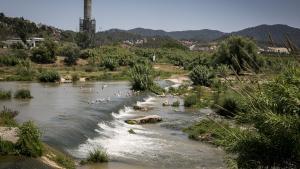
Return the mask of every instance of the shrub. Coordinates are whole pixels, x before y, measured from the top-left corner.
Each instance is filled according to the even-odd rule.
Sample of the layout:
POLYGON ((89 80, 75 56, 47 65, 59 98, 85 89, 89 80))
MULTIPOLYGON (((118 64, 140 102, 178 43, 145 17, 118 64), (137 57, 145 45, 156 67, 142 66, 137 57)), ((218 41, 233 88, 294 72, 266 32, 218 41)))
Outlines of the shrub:
POLYGON ((33 122, 29 121, 30 122, 26 122, 20 127, 20 131, 18 135, 19 139, 16 145, 16 146, 22 155, 30 157, 38 157, 42 156, 43 152, 43 146, 41 140, 40 141, 41 134, 39 130, 34 124, 33 122))
POLYGON ((176 101, 172 103, 172 107, 179 107, 180 106, 180 102, 178 101, 176 101))
POLYGON ((190 74, 191 75, 189 75, 194 85, 210 86, 212 82, 213 77, 214 79, 214 75, 210 70, 210 69, 205 66, 203 66, 199 65, 195 67, 190 74))
POLYGON ((30 58, 30 51, 23 49, 15 49, 14 51, 13 49, 12 55, 19 59, 25 59, 23 60, 30 58))
POLYGON ((94 57, 94 54, 92 50, 91 49, 87 49, 85 50, 81 50, 80 53, 79 57, 83 59, 87 59, 91 57, 94 57))
POLYGON ((33 67, 30 60, 28 59, 24 60, 19 61, 19 63, 17 67, 17 74, 23 78, 24 79, 32 80, 36 72, 33 67))
POLYGON ((15 155, 16 153, 15 145, 11 142, 7 141, 5 141, 1 140, 1 137, 0 139, 0 155, 15 155))
POLYGON ((46 71, 42 71, 40 75, 39 74, 39 78, 40 82, 55 82, 60 81, 60 76, 58 72, 53 70, 48 70, 46 71))
POLYGON ((130 76, 133 90, 137 90, 141 91, 150 90, 154 83, 153 80, 153 73, 152 75, 153 70, 151 65, 145 64, 138 64, 131 68, 129 72, 130 72, 130 76))
POLYGON ((56 60, 56 55, 57 45, 54 41, 48 40, 44 41, 39 47, 33 49, 32 52, 31 60, 34 62, 42 64, 47 64, 54 63, 56 60))
POLYGON ((79 81, 80 79, 80 75, 78 73, 74 73, 73 75, 72 73, 72 81, 75 82, 79 81))
POLYGON ((18 64, 19 63, 19 59, 14 56, 0 56, 0 66, 14 66, 18 64))
POLYGON ((227 79, 226 78, 230 75, 231 71, 230 73, 230 68, 226 65, 221 65, 216 68, 216 72, 217 76, 227 79))
POLYGON ((197 104, 198 100, 198 96, 195 94, 191 94, 193 95, 190 95, 184 98, 184 106, 187 107, 191 107, 197 104))
POLYGON ((11 99, 11 91, 7 91, 3 90, 0 89, 0 100, 7 99, 11 99))
POLYGON ((64 63, 69 66, 74 65, 78 64, 77 63, 77 61, 79 57, 80 51, 79 47, 75 44, 70 44, 63 47, 63 51, 62 53, 64 57, 65 55, 64 63))
POLYGON ((55 159, 53 160, 56 162, 61 166, 62 166, 67 169, 73 169, 77 168, 75 166, 75 164, 72 158, 68 157, 64 155, 56 155, 55 159))
POLYGON ((118 64, 117 60, 112 56, 113 57, 107 56, 107 58, 106 56, 102 62, 102 66, 106 67, 105 68, 110 70, 111 71, 115 71, 119 65, 118 64))
POLYGON ((204 141, 209 142, 211 142, 216 145, 222 145, 224 146, 228 144, 228 141, 225 145, 226 141, 225 138, 228 133, 225 131, 229 131, 231 130, 229 126, 226 122, 216 121, 205 119, 194 125, 184 129, 183 131, 189 134, 189 138, 191 139, 204 141), (222 126, 222 128, 219 127, 222 126))
POLYGON ((4 107, 2 111, 0 113, 0 126, 5 126, 12 127, 17 126, 17 123, 14 118, 20 113, 18 111, 14 111, 5 107, 4 107))
POLYGON ((260 66, 261 65, 260 60, 258 57, 258 49, 255 43, 251 40, 250 39, 238 36, 231 36, 221 44, 214 56, 214 61, 213 61, 215 65, 224 64, 225 64, 232 67, 238 74, 243 70, 251 70, 258 71, 260 66))
POLYGON ((227 98, 226 97, 217 111, 218 114, 222 116, 229 117, 234 117, 241 109, 239 103, 236 98, 228 97, 227 98))
POLYGON ((107 158, 109 158, 107 153, 105 153, 107 152, 99 149, 95 149, 95 150, 89 152, 89 155, 86 161, 89 163, 99 163, 108 162, 109 159, 107 158))
POLYGON ((14 98, 19 99, 29 99, 33 98, 31 95, 31 94, 30 90, 24 89, 19 89, 21 90, 17 90, 14 96, 14 98))

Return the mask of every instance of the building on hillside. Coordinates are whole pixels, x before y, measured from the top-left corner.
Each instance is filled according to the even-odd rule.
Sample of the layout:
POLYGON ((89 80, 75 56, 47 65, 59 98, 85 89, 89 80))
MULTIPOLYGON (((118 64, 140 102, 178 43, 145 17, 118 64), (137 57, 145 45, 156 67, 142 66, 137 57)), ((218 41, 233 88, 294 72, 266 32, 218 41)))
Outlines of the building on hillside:
POLYGON ((259 49, 260 53, 265 54, 289 54, 290 52, 288 48, 282 47, 266 47, 268 48, 263 48, 265 49, 261 48, 259 49))
MULTIPOLYGON (((9 48, 13 45, 17 44, 21 44, 25 47, 26 46, 23 41, 19 38, 11 38, 13 39, 9 39, 5 41, 2 41, 1 44, 2 44, 1 47, 4 48, 9 48)), ((37 47, 40 43, 44 41, 44 38, 32 37, 33 38, 29 38, 27 41, 26 39, 28 47, 32 48, 37 47)))
POLYGON ((33 48, 39 46, 40 43, 45 41, 45 39, 43 38, 33 37, 28 40, 27 41, 27 42, 31 48, 33 48))

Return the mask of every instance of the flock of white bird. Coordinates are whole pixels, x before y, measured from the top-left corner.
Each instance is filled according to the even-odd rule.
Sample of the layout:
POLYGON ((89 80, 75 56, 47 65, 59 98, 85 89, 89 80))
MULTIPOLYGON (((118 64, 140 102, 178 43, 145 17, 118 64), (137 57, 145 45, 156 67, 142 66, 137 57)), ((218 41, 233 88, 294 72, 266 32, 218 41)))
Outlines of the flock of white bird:
MULTIPOLYGON (((123 97, 121 96, 129 97, 133 96, 135 92, 131 91, 123 93, 119 90, 113 94, 116 97, 123 97)), ((107 103, 111 101, 111 97, 106 97, 108 98, 99 98, 93 101, 90 101, 89 104, 103 103, 107 103)), ((109 86, 107 85, 102 85, 102 91, 105 91, 103 90, 109 86)), ((88 89, 91 91, 89 92, 93 92, 93 89, 92 88, 88 89)), ((102 92, 98 91, 97 90, 97 94, 99 94, 102 92)), ((81 88, 82 90, 82 87, 81 88)))

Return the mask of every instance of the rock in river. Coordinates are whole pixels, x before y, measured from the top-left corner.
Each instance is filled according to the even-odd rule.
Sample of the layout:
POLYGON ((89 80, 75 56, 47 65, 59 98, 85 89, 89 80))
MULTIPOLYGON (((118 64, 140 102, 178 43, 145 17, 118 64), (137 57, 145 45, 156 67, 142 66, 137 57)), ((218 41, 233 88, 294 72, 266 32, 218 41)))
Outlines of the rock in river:
POLYGON ((160 116, 156 115, 151 115, 149 116, 141 117, 139 118, 131 119, 124 121, 128 124, 133 124, 131 125, 140 124, 150 124, 157 123, 162 121, 162 118, 160 116))
POLYGON ((143 111, 149 111, 153 109, 154 108, 148 107, 144 107, 137 105, 136 104, 133 108, 134 110, 143 111))

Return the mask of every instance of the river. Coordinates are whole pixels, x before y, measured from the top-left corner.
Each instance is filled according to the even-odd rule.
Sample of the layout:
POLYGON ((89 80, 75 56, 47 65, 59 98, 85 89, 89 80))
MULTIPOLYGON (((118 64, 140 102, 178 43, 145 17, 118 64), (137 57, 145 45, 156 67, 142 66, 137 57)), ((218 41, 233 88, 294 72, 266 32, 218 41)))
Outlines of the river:
MULTIPOLYGON (((166 98, 161 98, 149 93, 132 94, 128 82, 92 82, 73 84, 50 84, 15 82, 0 82, 0 88, 13 91, 23 88, 30 90, 34 98, 30 100, 26 100, 22 101, 13 99, 5 101, 0 101, 0 107, 4 106, 21 112, 16 118, 19 123, 26 121, 33 120, 39 127, 43 134, 42 140, 52 146, 60 150, 68 153, 76 159, 80 160, 85 158, 90 150, 97 148, 101 148, 106 150, 110 157, 110 162, 106 164, 93 165, 80 168, 87 169, 156 169, 160 168, 165 169, 211 169, 224 168, 223 155, 225 154, 219 149, 206 144, 194 141, 188 139, 186 134, 181 131, 181 128, 190 125, 206 114, 208 110, 196 111, 185 110, 184 107, 175 108, 169 107, 163 107, 162 104, 165 100, 173 101, 178 100, 182 103, 183 101, 179 98, 170 96, 166 98), (144 115, 158 115, 163 118, 163 122, 158 124, 132 126, 124 123, 125 119, 144 115), (147 112, 134 111, 132 106, 136 104, 154 108, 147 112), (127 131, 131 129, 135 130, 136 134, 131 134, 127 131)), ((36 162, 26 159, 11 160, 10 158, 0 160, 0 168, 27 169, 29 164, 35 166, 30 168, 48 168, 36 162)))

